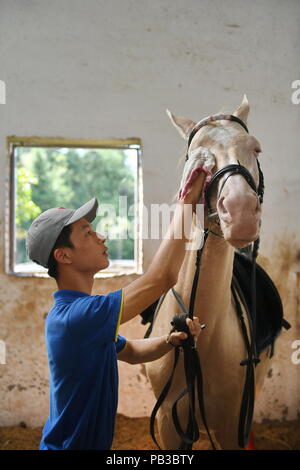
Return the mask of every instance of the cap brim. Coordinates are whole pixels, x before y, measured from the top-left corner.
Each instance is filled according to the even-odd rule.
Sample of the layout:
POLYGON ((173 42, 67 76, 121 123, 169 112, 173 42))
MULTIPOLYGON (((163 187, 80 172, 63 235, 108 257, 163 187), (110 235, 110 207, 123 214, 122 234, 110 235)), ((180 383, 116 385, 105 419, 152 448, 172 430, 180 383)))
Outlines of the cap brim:
POLYGON ((95 197, 89 201, 79 208, 78 208, 67 222, 65 225, 69 225, 81 219, 82 218, 84 218, 90 222, 92 222, 95 218, 97 214, 98 202, 96 198, 95 197))

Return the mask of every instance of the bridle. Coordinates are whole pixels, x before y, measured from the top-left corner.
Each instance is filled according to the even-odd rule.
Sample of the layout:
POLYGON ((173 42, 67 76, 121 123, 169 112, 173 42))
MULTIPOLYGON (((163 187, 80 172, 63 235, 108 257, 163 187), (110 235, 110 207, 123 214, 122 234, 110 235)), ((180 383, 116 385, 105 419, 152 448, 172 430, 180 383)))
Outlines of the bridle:
MULTIPOLYGON (((210 201, 214 185, 227 173, 229 173, 223 182, 219 192, 219 196, 229 177, 235 174, 239 174, 242 175, 249 185, 258 196, 260 203, 263 203, 264 187, 264 180, 258 159, 257 158, 257 163, 259 175, 259 181, 258 188, 251 174, 246 167, 245 167, 238 162, 238 164, 231 164, 224 167, 215 173, 207 184, 204 195, 206 205, 210 216, 213 214, 210 201)), ((219 114, 210 116, 203 119, 196 124, 189 135, 186 159, 188 161, 188 153, 191 142, 200 129, 213 122, 220 120, 227 120, 236 122, 242 126, 247 133, 249 133, 247 126, 242 120, 235 116, 230 114, 219 114)))
MULTIPOLYGON (((246 307, 249 324, 249 339, 240 302, 243 296, 233 275, 231 286, 233 300, 235 304, 237 313, 239 319, 248 357, 240 362, 240 366, 246 366, 246 375, 239 420, 238 441, 240 447, 245 447, 250 435, 254 409, 255 389, 255 376, 254 369, 260 360, 257 354, 255 341, 256 335, 256 261, 259 245, 259 238, 253 242, 252 254, 251 293, 251 315, 246 307)), ((203 389, 203 380, 200 361, 195 347, 189 339, 183 343, 185 372, 187 388, 180 393, 172 408, 172 415, 175 427, 182 440, 181 449, 191 449, 193 444, 199 437, 199 431, 195 416, 195 386, 197 385, 199 407, 203 423, 213 449, 215 446, 210 434, 205 412, 203 389), (189 413, 187 429, 183 431, 180 425, 177 413, 177 402, 187 394, 189 398, 189 413)), ((211 203, 212 192, 216 183, 226 174, 218 194, 220 194, 227 180, 233 175, 240 174, 258 196, 260 205, 263 201, 264 189, 264 178, 257 158, 259 181, 258 187, 248 169, 239 163, 228 165, 216 172, 206 186, 204 194, 204 198, 208 212, 207 219, 218 218, 218 212, 212 210, 211 203)), ((194 306, 198 285, 202 253, 209 233, 220 236, 209 228, 204 228, 204 239, 197 251, 195 263, 196 267, 191 292, 189 308, 188 311, 176 291, 172 288, 175 298, 184 314, 175 316, 171 323, 174 330, 185 331, 186 325, 184 320, 188 317, 193 319, 194 306)), ((196 124, 189 135, 186 159, 187 161, 190 144, 197 132, 206 125, 218 120, 230 120, 238 123, 249 133, 247 126, 242 120, 232 114, 220 114, 207 117, 196 124)), ((154 442, 158 445, 154 433, 154 422, 157 411, 170 389, 178 359, 178 346, 175 350, 175 357, 173 369, 171 376, 162 391, 153 410, 150 420, 150 431, 154 442)), ((157 314, 161 301, 154 314, 157 314)))

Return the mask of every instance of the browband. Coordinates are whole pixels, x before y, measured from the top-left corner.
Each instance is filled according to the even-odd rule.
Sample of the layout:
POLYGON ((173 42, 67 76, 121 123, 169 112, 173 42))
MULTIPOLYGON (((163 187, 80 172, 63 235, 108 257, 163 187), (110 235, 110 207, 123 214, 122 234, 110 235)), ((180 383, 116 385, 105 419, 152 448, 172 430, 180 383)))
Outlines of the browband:
POLYGON ((210 123, 219 120, 228 120, 233 121, 238 123, 244 128, 247 133, 249 133, 248 129, 246 125, 242 120, 235 116, 230 114, 222 114, 218 115, 213 115, 205 118, 195 125, 191 132, 189 136, 188 144, 188 148, 194 136, 200 129, 201 128, 210 123))

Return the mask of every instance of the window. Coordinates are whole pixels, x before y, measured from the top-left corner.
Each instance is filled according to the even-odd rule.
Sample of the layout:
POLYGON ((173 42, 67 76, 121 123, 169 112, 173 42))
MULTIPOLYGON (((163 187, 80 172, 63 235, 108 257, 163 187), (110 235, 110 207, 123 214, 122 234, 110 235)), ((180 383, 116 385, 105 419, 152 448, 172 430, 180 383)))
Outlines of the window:
POLYGON ((25 241, 27 231, 34 218, 47 209, 59 206, 76 209, 93 197, 97 197, 99 204, 98 214, 93 223, 94 230, 106 235, 109 252, 110 266, 105 270, 98 273, 97 277, 110 276, 118 274, 141 272, 141 240, 138 240, 138 228, 141 214, 140 139, 79 140, 39 138, 7 137, 10 167, 10 176, 7 187, 6 208, 6 272, 13 274, 43 276, 47 275, 46 269, 30 261, 26 252, 25 241))

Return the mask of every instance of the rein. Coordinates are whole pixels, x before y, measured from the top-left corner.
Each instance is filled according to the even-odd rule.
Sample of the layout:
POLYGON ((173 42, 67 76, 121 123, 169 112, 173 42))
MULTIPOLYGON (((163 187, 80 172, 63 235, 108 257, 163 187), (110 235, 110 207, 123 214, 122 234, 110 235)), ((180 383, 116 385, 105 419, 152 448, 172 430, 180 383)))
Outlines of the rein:
MULTIPOLYGON (((195 416, 195 385, 197 384, 198 403, 203 424, 211 443, 212 449, 216 449, 210 434, 206 418, 203 388, 203 380, 199 356, 195 345, 189 332, 185 330, 186 326, 185 319, 188 317, 193 319, 194 307, 199 278, 202 253, 209 233, 220 236, 207 227, 204 231, 204 241, 197 251, 195 263, 196 267, 191 291, 190 302, 188 312, 179 296, 172 287, 172 291, 183 313, 182 315, 176 315, 171 323, 174 330, 188 332, 188 338, 181 342, 184 354, 184 366, 187 388, 180 393, 172 408, 172 415, 175 428, 182 440, 181 449, 192 449, 193 443, 199 439, 199 428, 195 416), (183 431, 180 425, 177 414, 177 402, 187 394, 189 398, 189 412, 187 430, 183 431)), ((249 339, 239 298, 243 301, 242 294, 236 281, 233 276, 231 286, 233 299, 235 303, 237 314, 241 324, 241 328, 247 352, 247 359, 240 362, 240 366, 246 366, 245 384, 242 396, 238 433, 238 440, 239 446, 244 448, 247 444, 250 435, 253 416, 255 395, 255 376, 254 369, 260 360, 257 356, 255 340, 256 334, 256 261, 259 245, 259 238, 253 242, 252 250, 251 295, 251 317, 246 308, 249 323, 250 337, 249 339)), ((218 212, 213 212, 210 201, 214 184, 219 182, 222 176, 228 173, 219 191, 219 196, 229 176, 237 174, 242 175, 249 185, 258 196, 260 203, 263 203, 264 187, 264 177, 257 159, 259 175, 259 184, 257 188, 251 173, 239 163, 225 166, 214 174, 206 187, 204 196, 208 211, 208 220, 216 216, 218 212)), ((173 369, 170 377, 157 401, 150 418, 150 433, 156 445, 160 448, 155 438, 154 429, 155 416, 160 406, 166 397, 171 386, 179 356, 179 347, 176 347, 173 369)), ((192 140, 196 133, 204 126, 218 120, 230 120, 238 123, 249 133, 248 129, 245 123, 235 116, 228 114, 222 114, 207 117, 194 126, 189 136, 186 160, 188 159, 188 151, 192 140)), ((157 314, 161 302, 156 310, 157 314)))

